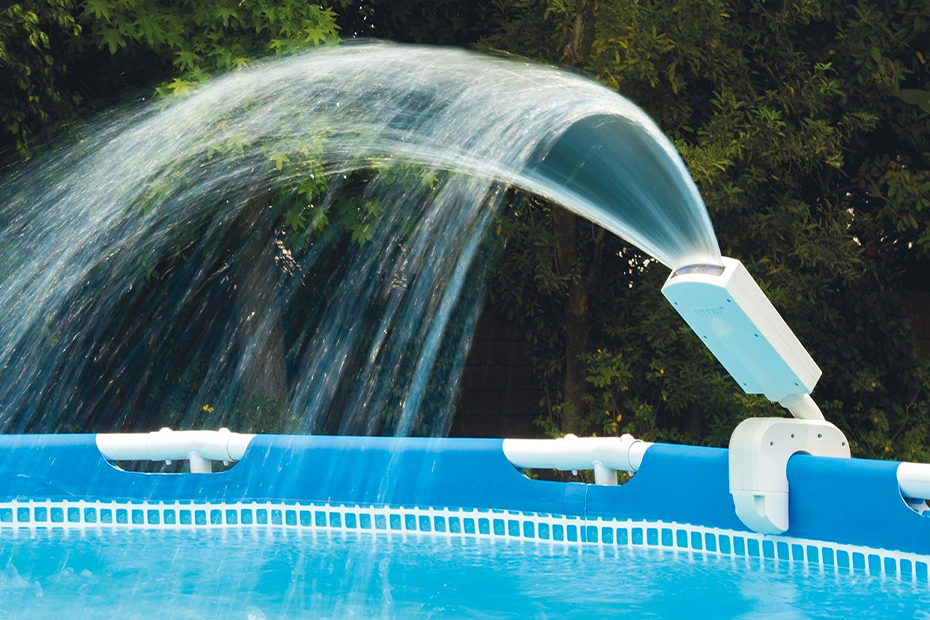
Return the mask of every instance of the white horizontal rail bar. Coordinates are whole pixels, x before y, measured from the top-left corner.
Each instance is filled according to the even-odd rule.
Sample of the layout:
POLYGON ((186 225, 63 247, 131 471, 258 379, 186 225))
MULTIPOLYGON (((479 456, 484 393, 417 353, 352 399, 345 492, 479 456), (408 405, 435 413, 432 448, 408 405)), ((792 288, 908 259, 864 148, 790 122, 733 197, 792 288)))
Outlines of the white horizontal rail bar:
POLYGON ((503 444, 504 454, 513 465, 520 468, 570 470, 595 469, 596 464, 608 469, 635 472, 641 465, 645 452, 652 443, 638 440, 630 435, 626 434, 620 437, 601 437, 581 438, 571 435, 556 439, 504 439, 503 444))
POLYGON ((901 492, 904 497, 915 499, 930 499, 930 464, 924 464, 903 462, 899 465, 896 472, 897 479, 901 492))
POLYGON ((147 433, 130 433, 96 434, 96 445, 105 459, 113 461, 150 460, 154 461, 189 460, 192 454, 205 460, 230 462, 241 460, 254 434, 231 433, 227 428, 216 431, 172 431, 168 429, 163 429, 157 432, 147 433))

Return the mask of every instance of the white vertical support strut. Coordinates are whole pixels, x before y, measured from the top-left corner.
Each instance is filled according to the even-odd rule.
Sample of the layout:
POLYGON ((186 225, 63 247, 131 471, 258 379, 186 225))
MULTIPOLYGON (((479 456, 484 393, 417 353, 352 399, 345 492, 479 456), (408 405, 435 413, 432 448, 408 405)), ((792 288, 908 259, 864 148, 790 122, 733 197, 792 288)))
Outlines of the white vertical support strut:
POLYGON ((188 458, 191 473, 212 473, 212 461, 201 456, 195 452, 190 452, 188 458))
POLYGON ((617 470, 605 466, 599 462, 594 462, 593 465, 595 484, 610 486, 616 486, 618 482, 617 475, 617 470))

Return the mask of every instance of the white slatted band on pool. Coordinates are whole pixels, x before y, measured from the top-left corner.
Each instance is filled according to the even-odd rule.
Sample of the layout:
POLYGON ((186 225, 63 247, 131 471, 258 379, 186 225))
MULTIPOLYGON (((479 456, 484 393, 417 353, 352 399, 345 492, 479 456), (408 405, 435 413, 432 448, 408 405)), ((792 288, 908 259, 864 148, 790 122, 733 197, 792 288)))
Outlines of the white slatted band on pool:
POLYGON ((300 504, 267 502, 245 503, 129 503, 125 502, 75 501, 20 501, 0 503, 0 528, 56 528, 80 530, 97 528, 142 529, 289 528, 306 531, 380 533, 391 535, 420 535, 530 541, 547 544, 645 547, 806 565, 845 574, 856 572, 893 577, 905 582, 928 584, 928 557, 920 555, 779 536, 772 536, 676 523, 636 520, 585 519, 580 517, 493 510, 414 507, 348 506, 325 504, 300 504))

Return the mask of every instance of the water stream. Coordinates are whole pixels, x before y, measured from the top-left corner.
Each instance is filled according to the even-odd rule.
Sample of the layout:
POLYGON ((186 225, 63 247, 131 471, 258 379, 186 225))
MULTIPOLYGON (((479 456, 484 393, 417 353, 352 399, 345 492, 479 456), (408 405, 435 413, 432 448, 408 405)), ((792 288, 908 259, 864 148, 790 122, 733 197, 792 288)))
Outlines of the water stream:
POLYGON ((718 246, 702 200, 674 147, 649 118, 631 102, 581 76, 544 66, 453 50, 377 44, 332 47, 255 64, 160 101, 135 103, 99 117, 80 134, 0 177, 0 431, 151 430, 160 426, 215 427, 229 422, 237 430, 441 435, 448 430, 458 383, 489 269, 501 247, 493 225, 514 188, 540 195, 601 225, 673 268, 695 262, 719 262, 718 246))

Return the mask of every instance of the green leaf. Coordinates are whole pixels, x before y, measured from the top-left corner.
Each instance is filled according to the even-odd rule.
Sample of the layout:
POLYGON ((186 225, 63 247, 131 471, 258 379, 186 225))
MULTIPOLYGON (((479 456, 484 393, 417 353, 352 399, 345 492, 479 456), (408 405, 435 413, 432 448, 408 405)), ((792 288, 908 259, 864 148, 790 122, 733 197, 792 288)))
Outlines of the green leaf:
POLYGON ((351 240, 359 245, 363 245, 374 237, 371 226, 366 224, 361 225, 351 227, 352 234, 351 235, 351 240))
POLYGON ((167 91, 176 94, 182 93, 189 89, 191 83, 187 81, 183 80, 179 78, 174 78, 171 82, 166 85, 161 89, 161 93, 167 91))
POLYGON ((291 161, 287 155, 283 153, 274 153, 269 156, 269 159, 275 163, 275 166, 278 171, 282 170, 285 163, 289 163, 291 161))
POLYGON ((930 91, 915 89, 902 89, 894 93, 895 96, 905 102, 920 107, 925 113, 930 114, 930 91))
POLYGON ((302 207, 291 208, 285 215, 284 220, 285 225, 294 231, 298 231, 304 227, 306 223, 306 216, 302 207))
POLYGON ((328 227, 329 221, 324 209, 318 207, 314 211, 313 217, 310 222, 310 227, 312 231, 319 232, 328 227))
POLYGON ((101 48, 107 46, 111 54, 115 54, 118 49, 126 46, 125 39, 118 29, 114 28, 103 28, 101 39, 99 46, 101 48))
POLYGON ((240 155, 244 154, 244 149, 252 146, 251 142, 246 139, 242 134, 233 134, 226 142, 227 149, 234 150, 240 155))
POLYGON ((135 23, 142 36, 149 45, 161 44, 163 38, 163 30, 157 19, 151 14, 142 14, 135 23))
POLYGON ((228 27, 230 19, 235 19, 237 22, 239 19, 238 13, 233 9, 225 7, 218 7, 215 12, 215 16, 221 20, 224 27, 228 27))
POLYGON ((84 12, 93 16, 97 19, 102 19, 110 23, 110 10, 112 6, 112 2, 109 0, 87 0, 84 4, 84 12))
POLYGON ((200 57, 194 52, 190 50, 183 50, 176 53, 175 65, 184 70, 192 70, 198 67, 201 61, 200 57))

